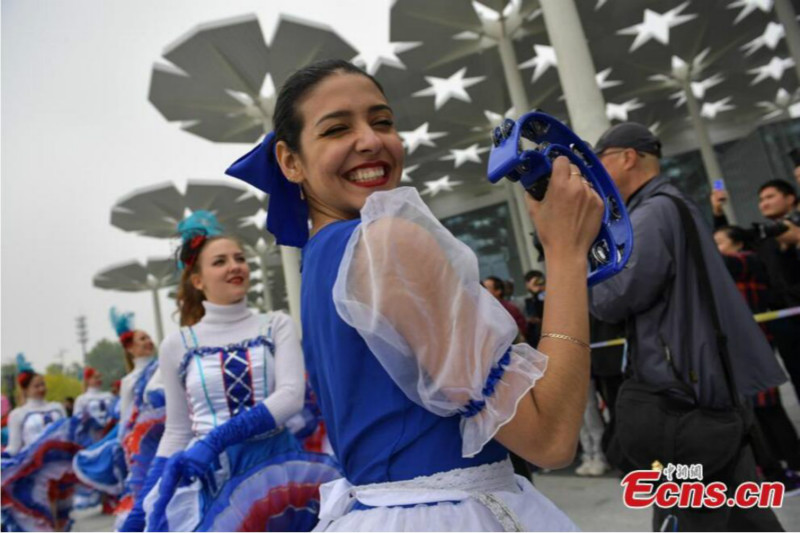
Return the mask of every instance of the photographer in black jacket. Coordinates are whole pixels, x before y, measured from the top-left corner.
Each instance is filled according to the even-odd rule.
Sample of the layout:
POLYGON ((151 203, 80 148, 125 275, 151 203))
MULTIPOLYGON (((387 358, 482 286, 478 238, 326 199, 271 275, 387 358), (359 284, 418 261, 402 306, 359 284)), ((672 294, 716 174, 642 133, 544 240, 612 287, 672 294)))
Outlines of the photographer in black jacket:
MULTIPOLYGON (((755 242, 755 251, 765 266, 772 289, 770 299, 770 307, 775 310, 790 307, 800 306, 800 211, 798 211, 798 195, 792 184, 787 181, 778 179, 765 182, 759 189, 759 210, 769 222, 753 225, 751 236, 755 242)), ((795 316, 775 321, 769 323, 769 328, 793 384, 796 393, 800 399, 800 317, 795 316)), ((728 225, 721 208, 727 197, 724 191, 713 191, 711 198, 716 228, 728 225)))

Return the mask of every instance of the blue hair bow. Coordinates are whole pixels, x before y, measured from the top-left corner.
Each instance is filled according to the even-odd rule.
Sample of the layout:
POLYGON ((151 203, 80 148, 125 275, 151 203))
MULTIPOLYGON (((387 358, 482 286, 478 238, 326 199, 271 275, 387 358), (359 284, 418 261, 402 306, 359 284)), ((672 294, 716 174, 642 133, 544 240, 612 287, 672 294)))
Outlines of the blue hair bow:
POLYGON ((309 239, 308 222, 308 205, 301 195, 301 189, 299 185, 289 181, 280 169, 275 152, 275 135, 273 131, 255 148, 240 158, 226 170, 226 174, 244 181, 269 194, 266 229, 274 235, 278 244, 302 248, 309 239))

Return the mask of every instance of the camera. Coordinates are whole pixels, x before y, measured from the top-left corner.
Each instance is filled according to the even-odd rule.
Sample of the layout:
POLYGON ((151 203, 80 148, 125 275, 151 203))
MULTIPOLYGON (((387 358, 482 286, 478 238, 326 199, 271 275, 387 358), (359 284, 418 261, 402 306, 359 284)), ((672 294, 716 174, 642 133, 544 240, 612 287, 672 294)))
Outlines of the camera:
MULTIPOLYGON (((763 223, 753 223, 751 232, 753 237, 758 241, 776 237, 786 232, 790 228, 781 220, 776 221, 771 221, 763 223)), ((789 221, 796 225, 800 226, 800 212, 795 210, 785 217, 784 219, 789 221)))

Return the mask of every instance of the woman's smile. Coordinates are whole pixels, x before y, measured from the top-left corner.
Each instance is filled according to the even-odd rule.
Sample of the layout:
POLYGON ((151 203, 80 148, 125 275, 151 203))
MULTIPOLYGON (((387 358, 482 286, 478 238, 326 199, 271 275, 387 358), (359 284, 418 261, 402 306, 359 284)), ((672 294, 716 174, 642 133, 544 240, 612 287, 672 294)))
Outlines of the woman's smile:
POLYGON ((356 167, 345 173, 345 179, 354 184, 361 187, 376 187, 384 185, 389 181, 391 168, 389 164, 382 161, 364 163, 356 167))

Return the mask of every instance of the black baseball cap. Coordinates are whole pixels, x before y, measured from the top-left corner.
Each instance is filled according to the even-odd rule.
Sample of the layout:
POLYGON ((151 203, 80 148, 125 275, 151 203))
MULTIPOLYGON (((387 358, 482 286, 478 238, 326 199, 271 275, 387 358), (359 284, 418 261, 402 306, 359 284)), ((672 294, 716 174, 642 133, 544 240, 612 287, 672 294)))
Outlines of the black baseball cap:
POLYGON ((616 125, 606 130, 597 142, 594 148, 596 154, 600 154, 609 148, 631 148, 637 151, 652 154, 661 159, 661 142, 648 128, 641 124, 634 122, 625 122, 616 125))

